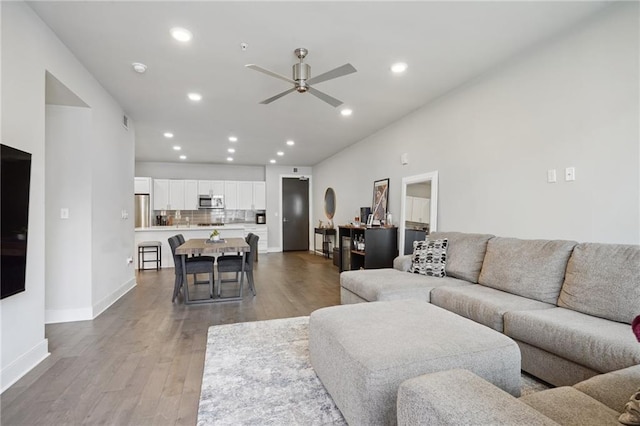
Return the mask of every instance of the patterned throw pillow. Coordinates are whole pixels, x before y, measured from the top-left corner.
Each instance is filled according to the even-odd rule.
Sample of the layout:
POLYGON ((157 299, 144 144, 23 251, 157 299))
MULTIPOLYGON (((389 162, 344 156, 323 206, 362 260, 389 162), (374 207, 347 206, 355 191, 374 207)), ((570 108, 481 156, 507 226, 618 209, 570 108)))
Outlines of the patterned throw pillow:
POLYGON ((414 241, 413 245, 414 249, 411 266, 408 272, 437 277, 443 277, 447 274, 445 273, 446 257, 446 252, 448 244, 448 239, 442 239, 419 241, 414 241))

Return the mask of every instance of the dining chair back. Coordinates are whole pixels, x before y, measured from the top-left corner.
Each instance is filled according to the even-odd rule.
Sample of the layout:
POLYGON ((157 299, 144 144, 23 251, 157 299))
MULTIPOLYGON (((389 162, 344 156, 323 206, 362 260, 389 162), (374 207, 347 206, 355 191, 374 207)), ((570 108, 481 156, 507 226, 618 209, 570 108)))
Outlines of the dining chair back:
MULTIPOLYGON (((218 296, 220 296, 221 290, 221 284, 227 282, 238 282, 238 274, 242 272, 242 255, 227 255, 218 258, 218 275, 217 279, 218 285, 218 296), (221 273, 225 272, 236 273, 236 280, 222 280, 221 273)), ((256 293, 253 272, 253 266, 258 247, 259 236, 252 233, 249 233, 245 239, 250 248, 248 252, 245 255, 244 271, 246 275, 251 291, 255 297, 256 293)), ((242 297, 242 277, 240 277, 240 297, 242 297)))
POLYGON ((186 273, 183 274, 182 255, 176 255, 176 249, 184 243, 184 238, 180 233, 168 239, 169 244, 171 248, 173 256, 175 268, 175 277, 174 290, 172 302, 174 302, 182 286, 185 286, 189 283, 183 282, 183 277, 189 274, 194 274, 194 284, 198 284, 205 283, 209 284, 209 292, 211 297, 213 297, 214 289, 214 267, 215 257, 209 256, 201 256, 185 258, 186 273), (196 274, 201 274, 205 273, 209 275, 209 281, 196 281, 196 274))

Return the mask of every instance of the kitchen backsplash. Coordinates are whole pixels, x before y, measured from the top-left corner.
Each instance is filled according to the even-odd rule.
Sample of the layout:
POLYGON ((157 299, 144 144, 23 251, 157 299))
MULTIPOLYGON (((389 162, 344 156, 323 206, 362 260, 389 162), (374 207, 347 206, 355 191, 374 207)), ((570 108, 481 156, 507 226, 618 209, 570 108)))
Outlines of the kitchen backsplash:
POLYGON ((178 215, 176 210, 163 210, 165 211, 155 210, 152 216, 152 225, 158 225, 157 218, 165 213, 166 224, 177 225, 194 225, 203 224, 226 223, 255 223, 256 211, 250 210, 181 210, 178 215))

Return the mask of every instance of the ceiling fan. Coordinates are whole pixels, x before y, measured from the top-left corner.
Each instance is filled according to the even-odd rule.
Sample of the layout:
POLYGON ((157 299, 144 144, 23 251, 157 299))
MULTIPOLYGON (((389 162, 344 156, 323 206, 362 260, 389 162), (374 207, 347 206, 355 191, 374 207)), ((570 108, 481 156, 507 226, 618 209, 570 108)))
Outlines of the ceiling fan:
POLYGON ((292 92, 297 91, 300 93, 308 92, 335 107, 340 106, 343 102, 316 89, 311 86, 328 80, 344 76, 358 71, 352 65, 348 63, 310 79, 311 73, 311 66, 303 62, 309 50, 302 48, 294 49, 294 54, 300 59, 299 63, 293 65, 293 79, 284 76, 266 69, 254 64, 247 64, 246 67, 293 84, 294 87, 265 100, 259 103, 264 104, 268 104, 292 92))

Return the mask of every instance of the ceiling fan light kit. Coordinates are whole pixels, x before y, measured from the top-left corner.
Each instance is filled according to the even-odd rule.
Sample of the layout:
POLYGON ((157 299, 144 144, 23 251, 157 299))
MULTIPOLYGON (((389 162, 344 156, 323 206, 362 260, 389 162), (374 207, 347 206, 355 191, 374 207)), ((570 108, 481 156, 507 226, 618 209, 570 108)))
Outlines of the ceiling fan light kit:
POLYGON ((300 59, 299 63, 293 65, 293 80, 284 76, 266 69, 254 64, 247 64, 246 67, 285 81, 293 85, 293 87, 259 103, 268 104, 286 95, 295 91, 302 93, 308 92, 327 103, 335 107, 341 106, 343 102, 326 94, 310 86, 311 85, 347 75, 358 71, 350 64, 346 64, 315 77, 311 77, 311 66, 303 62, 308 53, 308 49, 303 48, 294 49, 294 54, 300 59))

